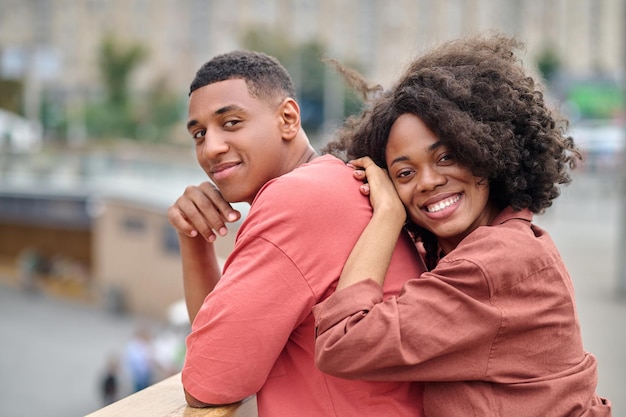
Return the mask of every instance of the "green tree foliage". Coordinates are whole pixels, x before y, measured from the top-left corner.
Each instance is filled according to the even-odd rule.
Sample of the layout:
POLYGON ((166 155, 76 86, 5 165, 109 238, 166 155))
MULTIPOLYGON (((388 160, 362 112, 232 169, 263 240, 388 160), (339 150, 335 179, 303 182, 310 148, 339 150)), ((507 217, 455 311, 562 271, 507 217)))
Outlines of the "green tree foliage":
POLYGON ((23 114, 23 82, 16 80, 5 80, 0 78, 0 108, 19 114, 23 114))
POLYGON ((547 46, 542 51, 539 55, 537 59, 537 66, 539 71, 548 84, 550 84, 558 73, 560 69, 561 65, 560 59, 557 52, 553 47, 547 46))
POLYGON ((167 88, 167 78, 156 80, 148 90, 141 92, 131 86, 133 73, 150 57, 144 45, 123 43, 114 37, 109 36, 104 38, 99 50, 98 61, 103 90, 102 98, 86 105, 85 119, 89 136, 93 138, 108 139, 116 139, 120 138, 138 140, 163 141, 168 139, 170 129, 180 119, 181 107, 180 99, 167 88))
POLYGON ((103 41, 100 48, 98 60, 101 75, 106 89, 107 99, 111 104, 120 105, 126 105, 129 99, 129 89, 128 84, 133 71, 144 61, 147 56, 147 50, 141 45, 137 44, 123 45, 113 37, 107 36, 103 41))

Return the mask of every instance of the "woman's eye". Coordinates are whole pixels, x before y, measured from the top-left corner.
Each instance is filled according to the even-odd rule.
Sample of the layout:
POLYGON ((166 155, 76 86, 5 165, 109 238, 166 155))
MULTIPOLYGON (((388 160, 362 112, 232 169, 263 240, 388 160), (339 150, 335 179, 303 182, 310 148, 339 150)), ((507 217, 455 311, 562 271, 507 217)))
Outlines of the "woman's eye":
POLYGON ((203 137, 204 137, 206 131, 204 130, 200 130, 196 132, 191 136, 195 139, 199 139, 203 137))
POLYGON ((398 178, 405 178, 409 176, 410 176, 412 171, 408 170, 404 170, 397 173, 397 175, 398 178))

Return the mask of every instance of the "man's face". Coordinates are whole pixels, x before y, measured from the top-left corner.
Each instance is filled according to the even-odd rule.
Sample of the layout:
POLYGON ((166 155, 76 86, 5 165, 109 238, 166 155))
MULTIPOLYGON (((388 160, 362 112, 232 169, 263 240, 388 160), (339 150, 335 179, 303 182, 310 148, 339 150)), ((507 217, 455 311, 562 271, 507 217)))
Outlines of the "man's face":
POLYGON ((270 104, 251 96, 244 79, 232 79, 207 85, 194 91, 190 96, 188 112, 188 131, 194 139, 197 159, 200 165, 219 189, 225 199, 230 202, 251 202, 264 184, 270 180, 282 174, 281 167, 283 163, 285 146, 280 128, 282 124, 280 103, 270 104))

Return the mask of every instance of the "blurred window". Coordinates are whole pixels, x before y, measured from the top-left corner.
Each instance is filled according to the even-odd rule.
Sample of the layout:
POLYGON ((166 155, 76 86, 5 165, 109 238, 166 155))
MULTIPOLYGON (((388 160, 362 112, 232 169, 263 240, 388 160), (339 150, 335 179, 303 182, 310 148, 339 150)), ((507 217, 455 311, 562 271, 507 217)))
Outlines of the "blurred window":
POLYGON ((166 223, 163 228, 162 239, 162 244, 163 248, 166 253, 180 255, 180 250, 178 238, 176 230, 168 223, 166 223))
POLYGON ((146 228, 147 228, 144 220, 136 216, 125 216, 122 221, 122 226, 124 230, 130 233, 139 234, 145 232, 146 228))

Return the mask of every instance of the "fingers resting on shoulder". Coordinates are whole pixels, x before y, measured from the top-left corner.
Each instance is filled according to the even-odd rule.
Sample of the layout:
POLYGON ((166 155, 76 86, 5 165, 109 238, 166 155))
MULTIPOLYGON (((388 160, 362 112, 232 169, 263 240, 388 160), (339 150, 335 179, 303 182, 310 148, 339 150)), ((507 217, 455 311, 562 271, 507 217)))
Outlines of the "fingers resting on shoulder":
POLYGON ((364 184, 359 188, 364 195, 370 195, 370 184, 377 186, 386 182, 389 182, 387 171, 380 167, 369 157, 365 156, 360 158, 349 161, 347 164, 355 169, 353 173, 355 178, 364 182, 364 184))
POLYGON ((203 236, 207 241, 212 242, 219 236, 224 236, 229 232, 225 224, 239 220, 241 216, 240 212, 234 209, 223 197, 215 185, 207 181, 197 185, 187 187, 184 192, 168 210, 168 220, 178 233, 190 237, 203 236))
POLYGON ((364 157, 349 161, 348 165, 356 169, 353 174, 355 178, 365 182, 359 187, 362 194, 369 196, 371 204, 375 211, 383 209, 395 216, 405 217, 406 215, 403 205, 399 198, 393 183, 386 170, 380 167, 369 157, 364 157))

